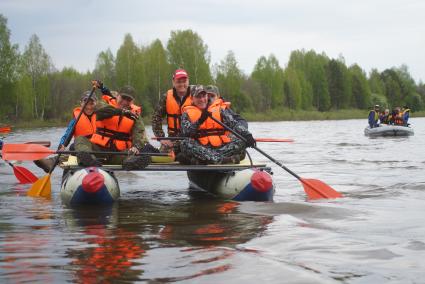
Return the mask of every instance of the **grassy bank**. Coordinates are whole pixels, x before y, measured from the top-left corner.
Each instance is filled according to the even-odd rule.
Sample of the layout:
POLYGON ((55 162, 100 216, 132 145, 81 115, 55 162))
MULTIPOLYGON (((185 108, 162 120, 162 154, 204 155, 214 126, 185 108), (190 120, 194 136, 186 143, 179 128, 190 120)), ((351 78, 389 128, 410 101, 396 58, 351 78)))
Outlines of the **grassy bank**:
POLYGON ((368 111, 355 109, 348 110, 342 110, 326 112, 297 110, 299 111, 283 110, 276 110, 270 111, 266 113, 242 113, 242 116, 249 121, 290 121, 313 120, 335 120, 352 119, 356 119, 367 118, 368 111))
MULTIPOLYGON (((312 111, 306 111, 300 110, 296 111, 284 110, 275 110, 264 113, 242 113, 241 115, 249 121, 292 121, 315 120, 333 120, 356 119, 367 119, 368 111, 366 110, 351 109, 347 110, 342 110, 326 112, 312 111)), ((10 125, 14 128, 19 128, 23 129, 28 128, 49 127, 66 126, 68 122, 57 120, 47 120, 45 121, 37 120, 32 121, 4 122, 1 124, 10 125)), ((411 113, 411 117, 425 117, 425 111, 420 111, 418 112, 411 113)), ((151 122, 150 115, 143 118, 145 124, 150 126, 151 122)))

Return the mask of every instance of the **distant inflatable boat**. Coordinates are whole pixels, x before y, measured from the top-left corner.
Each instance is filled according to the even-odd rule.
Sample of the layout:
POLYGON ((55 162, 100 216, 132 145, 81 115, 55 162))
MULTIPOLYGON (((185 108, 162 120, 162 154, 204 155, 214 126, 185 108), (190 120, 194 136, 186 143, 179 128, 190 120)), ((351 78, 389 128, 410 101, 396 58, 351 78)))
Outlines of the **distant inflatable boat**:
POLYGON ((371 137, 388 136, 409 136, 414 135, 414 131, 410 126, 390 125, 381 124, 379 127, 371 128, 369 126, 365 128, 364 133, 367 136, 371 137))

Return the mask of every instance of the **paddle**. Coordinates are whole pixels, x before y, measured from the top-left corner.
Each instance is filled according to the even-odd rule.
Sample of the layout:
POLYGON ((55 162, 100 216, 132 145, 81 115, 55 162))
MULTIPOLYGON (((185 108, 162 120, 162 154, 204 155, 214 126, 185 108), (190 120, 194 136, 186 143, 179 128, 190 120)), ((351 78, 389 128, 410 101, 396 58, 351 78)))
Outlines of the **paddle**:
POLYGON ((50 147, 51 143, 50 141, 28 141, 30 142, 25 142, 25 144, 37 144, 42 145, 46 147, 50 147))
POLYGON ((3 126, 1 127, 0 128, 0 133, 9 133, 11 131, 11 127, 9 126, 3 126))
MULTIPOLYGON (((255 138, 256 142, 294 142, 294 140, 293 139, 285 138, 255 138)), ((159 140, 157 141, 164 140, 181 140, 189 138, 187 137, 153 137, 152 140, 159 140)))
MULTIPOLYGON (((299 180, 303 185, 303 187, 307 195, 310 200, 326 198, 337 198, 342 197, 342 194, 338 192, 332 188, 328 185, 321 181, 316 179, 306 179, 302 178, 293 172, 281 163, 273 158, 269 155, 257 147, 255 146, 251 146, 256 150, 262 154, 270 160, 282 168, 290 174, 299 180)), ((227 130, 231 132, 240 139, 246 143, 246 139, 241 135, 223 123, 219 120, 210 115, 209 117, 220 125, 227 130)))
MULTIPOLYGON (((52 173, 56 167, 59 163, 59 159, 61 154, 58 154, 53 165, 48 174, 41 178, 35 182, 27 193, 28 196, 38 197, 39 196, 50 198, 51 196, 51 185, 50 178, 52 173)), ((91 91, 87 99, 82 107, 80 112, 76 119, 75 123, 72 128, 65 140, 65 146, 69 143, 72 138, 72 134, 74 133, 75 128, 87 105, 95 91, 97 87, 93 86, 91 91)), ((38 144, 26 144, 29 145, 36 145, 38 144)))
MULTIPOLYGON (((30 171, 27 169, 23 167, 14 165, 10 162, 5 160, 13 169, 13 170, 15 176, 21 184, 27 184, 36 182, 38 178, 30 171)), ((3 158, 1 154, 0 153, 0 158, 3 158)))
MULTIPOLYGON (((34 144, 12 144, 8 143, 3 146, 3 155, 5 159, 12 160, 37 160, 42 159, 50 155, 55 154, 76 154, 78 151, 56 151, 48 148, 42 145, 34 144)), ((92 154, 119 155, 129 155, 128 152, 91 151, 86 153, 92 154)), ((148 155, 151 156, 171 156, 171 153, 149 153, 145 152, 145 153, 136 154, 136 156, 148 155)))

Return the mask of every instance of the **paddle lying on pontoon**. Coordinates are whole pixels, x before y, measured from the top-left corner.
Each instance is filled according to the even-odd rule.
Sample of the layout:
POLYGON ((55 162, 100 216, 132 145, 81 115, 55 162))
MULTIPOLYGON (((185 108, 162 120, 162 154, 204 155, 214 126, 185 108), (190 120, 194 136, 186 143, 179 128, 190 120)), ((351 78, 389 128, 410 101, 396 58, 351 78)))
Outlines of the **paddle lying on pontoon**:
MULTIPOLYGON (((57 151, 53 150, 41 145, 35 144, 5 144, 3 147, 3 153, 4 159, 9 160, 37 160, 42 159, 50 155, 55 154, 76 154, 78 151, 57 151)), ((96 151, 91 151, 90 154, 116 155, 129 155, 129 152, 118 152, 96 151)), ((164 153, 141 153, 137 156, 145 155, 154 156, 172 156, 172 154, 164 153)))
MULTIPOLYGON (((302 178, 293 172, 281 163, 273 158, 269 155, 254 145, 253 148, 259 152, 273 162, 282 168, 301 182, 302 182, 304 190, 306 193, 309 199, 314 200, 312 199, 333 198, 337 198, 342 197, 342 194, 338 192, 332 188, 328 185, 321 181, 316 179, 306 179, 302 178)), ((213 120, 222 126, 222 127, 231 132, 241 140, 246 142, 246 139, 234 130, 212 116, 208 116, 213 120)))
MULTIPOLYGON (((289 138, 255 138, 256 142, 294 142, 294 140, 289 138)), ((177 140, 181 140, 189 138, 187 137, 154 137, 150 139, 161 141, 159 140, 172 140, 170 141, 177 140)))

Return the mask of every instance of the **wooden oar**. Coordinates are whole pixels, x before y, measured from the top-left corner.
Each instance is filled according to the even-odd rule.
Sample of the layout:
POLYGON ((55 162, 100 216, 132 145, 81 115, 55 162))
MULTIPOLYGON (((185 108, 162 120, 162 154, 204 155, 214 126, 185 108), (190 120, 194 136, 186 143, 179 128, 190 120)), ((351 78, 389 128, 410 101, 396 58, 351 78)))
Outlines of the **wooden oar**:
MULTIPOLYGON (((27 169, 23 167, 14 165, 10 162, 6 160, 5 160, 13 169, 14 174, 18 181, 22 184, 28 184, 36 182, 38 178, 30 171, 27 169)), ((3 158, 1 154, 0 153, 0 158, 3 158)))
MULTIPOLYGON (((55 154, 75 154, 79 152, 75 151, 56 151, 48 148, 42 145, 34 144, 12 144, 8 143, 3 146, 3 156, 8 160, 39 160, 45 158, 50 155, 55 154)), ((102 155, 100 154, 109 155, 130 155, 126 152, 98 151, 90 151, 86 153, 102 155)), ((152 156, 172 156, 172 153, 151 153, 146 152, 137 154, 135 155, 137 156, 147 155, 152 156)))
MULTIPOLYGON (((50 178, 52 173, 56 167, 59 163, 60 154, 57 155, 54 163, 52 167, 47 175, 41 178, 36 182, 35 182, 27 193, 28 196, 37 197, 41 196, 42 197, 51 198, 51 185, 50 178)), ((74 133, 75 128, 87 105, 95 91, 97 87, 93 86, 89 96, 82 107, 80 112, 76 119, 75 123, 72 128, 65 140, 65 145, 69 143, 72 138, 72 134, 74 133)), ((25 144, 28 145, 33 145, 42 146, 36 144, 25 144)))
MULTIPOLYGON (((255 138, 256 142, 294 142, 294 140, 293 139, 285 138, 255 138)), ((154 137, 150 139, 161 141, 159 140, 170 140, 170 141, 187 139, 189 137, 154 137)))
MULTIPOLYGON (((303 185, 304 190, 310 200, 326 198, 337 198, 342 197, 342 194, 338 192, 328 185, 321 181, 316 179, 306 179, 302 178, 278 161, 273 158, 269 155, 254 145, 253 148, 262 154, 270 160, 282 168, 290 174, 299 180, 303 185)), ((231 132, 241 140, 246 142, 245 138, 234 130, 212 116, 208 116, 213 120, 222 126, 222 127, 231 132)))

